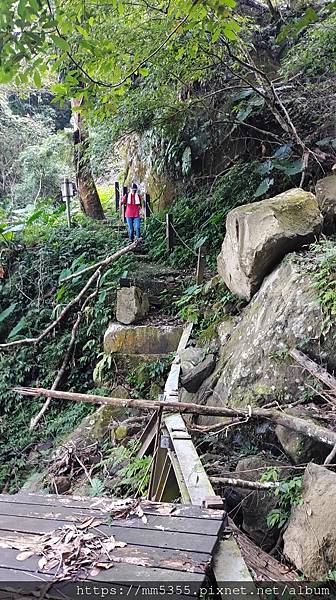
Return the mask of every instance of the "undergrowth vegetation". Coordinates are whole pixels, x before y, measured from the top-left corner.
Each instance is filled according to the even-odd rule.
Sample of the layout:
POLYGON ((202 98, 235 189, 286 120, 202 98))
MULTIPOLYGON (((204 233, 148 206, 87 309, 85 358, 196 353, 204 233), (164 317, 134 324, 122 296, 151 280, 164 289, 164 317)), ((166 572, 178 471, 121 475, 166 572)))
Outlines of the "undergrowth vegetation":
MULTIPOLYGON (((81 218, 81 223, 70 230, 63 225, 52 227, 40 220, 40 228, 36 237, 32 237, 32 229, 28 233, 28 241, 22 236, 4 246, 1 252, 0 315, 0 342, 12 341, 35 336, 42 332, 84 285, 80 276, 62 284, 60 279, 70 273, 78 271, 119 249, 121 244, 119 235, 113 228, 81 218)), ((16 491, 28 471, 42 466, 39 453, 30 453, 33 444, 51 439, 55 442, 74 428, 81 419, 92 410, 92 406, 82 404, 74 405, 56 401, 36 432, 29 432, 29 421, 41 406, 42 400, 20 399, 11 389, 15 385, 51 387, 69 344, 73 314, 56 331, 56 336, 49 336, 37 345, 33 343, 0 352, 0 453, 1 459, 0 488, 16 491)), ((94 387, 92 375, 102 343, 102 336, 114 312, 114 299, 119 277, 126 272, 130 260, 126 255, 106 271, 101 281, 97 297, 87 306, 77 334, 76 344, 62 381, 63 389, 87 391, 95 389, 101 394, 106 394, 107 389, 94 387)))

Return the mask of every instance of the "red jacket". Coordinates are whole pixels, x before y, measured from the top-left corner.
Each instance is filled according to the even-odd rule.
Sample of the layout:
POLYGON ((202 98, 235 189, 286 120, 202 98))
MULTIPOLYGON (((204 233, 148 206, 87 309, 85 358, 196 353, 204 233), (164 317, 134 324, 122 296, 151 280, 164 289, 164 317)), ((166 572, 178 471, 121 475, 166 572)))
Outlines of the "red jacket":
POLYGON ((140 195, 138 193, 137 195, 140 201, 140 204, 136 204, 135 200, 136 194, 133 192, 131 192, 130 203, 128 203, 128 194, 123 196, 121 204, 126 206, 125 218, 126 217, 135 218, 140 217, 140 209, 142 206, 142 200, 140 195))

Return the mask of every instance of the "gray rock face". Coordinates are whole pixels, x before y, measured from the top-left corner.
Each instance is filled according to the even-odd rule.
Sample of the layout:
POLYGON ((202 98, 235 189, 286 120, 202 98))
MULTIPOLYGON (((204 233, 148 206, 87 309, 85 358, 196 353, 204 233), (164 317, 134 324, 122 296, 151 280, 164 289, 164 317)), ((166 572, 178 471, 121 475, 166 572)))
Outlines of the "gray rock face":
POLYGON ((205 356, 205 352, 203 348, 200 348, 191 346, 184 349, 179 353, 181 364, 181 368, 182 376, 185 376, 197 366, 201 362, 202 362, 205 356))
MULTIPOLYGON (((317 460, 322 463, 330 451, 330 449, 326 445, 306 436, 299 434, 296 432, 277 424, 275 431, 277 437, 285 452, 295 464, 309 463, 312 460, 317 460)), ((305 417, 305 414, 301 411, 297 409, 287 409, 287 412, 299 417, 305 417)), ((311 419, 312 422, 315 422, 311 419)))
POLYGON ((307 267, 310 263, 310 253, 289 257, 265 279, 261 288, 247 307, 242 311, 240 319, 234 329, 230 338, 222 348, 222 352, 215 371, 202 385, 196 397, 200 401, 205 390, 214 388, 214 394, 207 399, 208 405, 226 405, 231 406, 262 405, 269 401, 288 402, 300 399, 305 389, 306 375, 301 369, 296 367, 288 355, 287 350, 298 345, 315 360, 326 359, 331 370, 335 367, 335 324, 322 336, 323 315, 312 276, 307 272, 307 267))
POLYGON ((235 326, 235 319, 231 318, 228 318, 220 323, 217 327, 217 332, 218 336, 221 346, 224 346, 229 339, 235 326))
POLYGON ((249 300, 259 288, 264 278, 281 260, 285 255, 316 239, 321 230, 323 220, 315 196, 300 189, 292 189, 267 200, 238 207, 228 213, 226 224, 226 235, 217 261, 219 273, 231 291, 240 297, 249 300))
POLYGON ((119 322, 127 325, 138 322, 146 316, 149 310, 149 301, 147 295, 139 288, 135 286, 123 287, 117 291, 117 300, 116 317, 119 322))
POLYGON ((205 359, 193 368, 186 374, 183 374, 181 378, 181 383, 184 388, 189 392, 194 393, 198 390, 203 381, 212 373, 215 367, 216 361, 214 354, 209 354, 205 359))
POLYGON ((327 575, 329 570, 335 570, 336 560, 336 512, 335 508, 336 474, 321 466, 310 463, 305 471, 302 490, 302 504, 292 508, 290 520, 283 537, 284 541, 284 553, 307 578, 315 581, 327 575))
POLYGON ((324 218, 323 227, 323 231, 328 235, 334 234, 336 231, 336 174, 317 181, 316 188, 315 187, 317 201, 321 212, 324 218))

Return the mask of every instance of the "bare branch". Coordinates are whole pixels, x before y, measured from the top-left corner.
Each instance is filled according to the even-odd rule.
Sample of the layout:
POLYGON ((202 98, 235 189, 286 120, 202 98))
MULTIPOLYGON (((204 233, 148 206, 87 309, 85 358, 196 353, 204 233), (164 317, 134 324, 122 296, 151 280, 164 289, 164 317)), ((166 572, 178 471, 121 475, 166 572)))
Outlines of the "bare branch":
POLYGON ((65 307, 61 312, 58 318, 53 321, 39 336, 32 338, 26 338, 2 344, 0 344, 0 348, 6 349, 23 345, 29 345, 38 343, 41 341, 60 324, 72 308, 79 303, 93 283, 95 283, 100 276, 100 269, 104 268, 128 252, 136 248, 138 244, 138 239, 136 241, 118 251, 104 260, 102 265, 98 269, 90 278, 85 285, 73 300, 65 306, 65 307))
POLYGON ((231 408, 224 406, 207 406, 190 403, 171 401, 164 401, 156 400, 150 401, 143 399, 126 399, 106 397, 97 395, 51 390, 43 388, 16 387, 11 390, 23 395, 34 396, 44 395, 57 399, 96 404, 119 406, 141 410, 146 409, 156 410, 162 408, 168 412, 187 414, 194 414, 220 417, 227 416, 232 417, 255 418, 264 418, 311 438, 316 439, 325 444, 333 446, 336 444, 336 432, 315 424, 310 420, 290 415, 280 411, 256 407, 242 408, 231 408))

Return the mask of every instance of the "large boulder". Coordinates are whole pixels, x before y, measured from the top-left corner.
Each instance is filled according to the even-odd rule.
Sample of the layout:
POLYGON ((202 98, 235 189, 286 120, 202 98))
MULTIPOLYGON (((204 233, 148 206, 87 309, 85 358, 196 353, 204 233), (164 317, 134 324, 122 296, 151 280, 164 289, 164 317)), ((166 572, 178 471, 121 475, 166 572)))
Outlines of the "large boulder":
POLYGON ((166 355, 176 351, 183 329, 181 326, 128 326, 116 323, 111 323, 106 332, 104 338, 104 351, 109 354, 138 355, 166 355))
MULTIPOLYGON (((318 460, 318 462, 324 462, 324 460, 330 452, 330 448, 326 445, 312 438, 310 438, 280 425, 276 425, 275 431, 277 438, 285 452, 295 464, 309 463, 312 460, 318 460)), ((317 424, 313 419, 307 419, 304 411, 296 408, 285 411, 294 416, 305 418, 311 422, 317 424)))
POLYGON ((182 374, 181 379, 181 383, 184 388, 189 392, 193 393, 197 391, 202 383, 213 371, 215 367, 216 361, 214 354, 208 354, 200 363, 193 367, 188 373, 182 374))
POLYGON ((313 276, 323 255, 319 257, 314 251, 289 256, 266 278, 258 292, 247 307, 243 309, 239 320, 222 349, 215 371, 202 385, 197 395, 197 401, 204 403, 204 396, 209 405, 232 406, 263 405, 268 402, 273 401, 288 403, 301 399, 306 390, 307 374, 295 364, 288 354, 288 349, 298 346, 313 359, 322 364, 327 363, 331 370, 336 369, 336 328, 335 323, 325 332, 323 311, 319 303, 318 292, 313 276))
POLYGON ((317 182, 315 190, 316 192, 316 198, 321 212, 324 218, 323 231, 328 235, 336 233, 336 174, 327 177, 322 179, 317 182))
POLYGON ((267 200, 238 207, 228 213, 226 224, 226 235, 217 261, 219 273, 231 291, 240 297, 249 300, 259 288, 264 278, 281 260, 285 255, 315 240, 320 233, 323 220, 315 197, 312 193, 297 189, 292 189, 267 200))
POLYGON ((302 489, 302 503, 292 508, 289 524, 284 534, 284 553, 309 580, 317 580, 323 578, 328 574, 329 570, 334 571, 336 563, 336 512, 335 508, 336 474, 321 466, 310 463, 305 471, 302 489))
POLYGON ((117 291, 117 297, 116 317, 119 322, 127 325, 138 322, 148 314, 149 306, 148 296, 139 288, 135 286, 123 287, 117 291))

